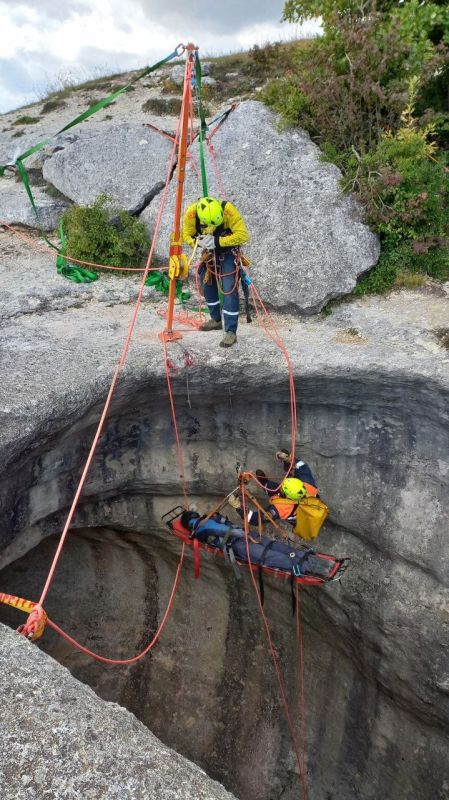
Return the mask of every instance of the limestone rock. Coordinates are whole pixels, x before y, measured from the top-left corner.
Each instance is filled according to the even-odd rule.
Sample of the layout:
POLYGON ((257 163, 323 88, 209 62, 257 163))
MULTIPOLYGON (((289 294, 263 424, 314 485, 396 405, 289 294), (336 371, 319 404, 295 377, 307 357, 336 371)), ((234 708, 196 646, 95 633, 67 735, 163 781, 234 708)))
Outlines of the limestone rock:
POLYGON ((116 704, 103 701, 90 689, 72 677, 66 669, 14 632, 0 624, 0 696, 2 700, 2 735, 0 739, 0 789, 3 800, 25 800, 47 796, 77 800, 119 797, 123 800, 154 798, 161 800, 232 800, 232 795, 210 778, 198 767, 164 745, 128 711, 116 704))
MULTIPOLYGON (((171 68, 169 73, 171 80, 175 83, 179 85, 183 84, 185 72, 185 64, 177 64, 171 68)), ((210 68, 210 62, 201 62, 202 76, 209 76, 210 68)), ((216 83, 216 81, 213 82, 216 83)))
MULTIPOLYGON (((330 299, 350 292, 355 285, 357 278, 376 263, 379 253, 378 239, 361 220, 361 212, 353 199, 343 194, 338 185, 341 174, 335 165, 320 162, 320 151, 306 132, 300 130, 277 132, 275 115, 258 101, 242 102, 228 118, 214 137, 213 142, 223 185, 228 197, 241 211, 250 232, 251 242, 246 250, 252 262, 251 272, 264 299, 275 307, 307 314, 318 312, 330 299)), ((195 170, 188 164, 186 185, 186 205, 201 196, 201 183, 195 170)), ((162 256, 169 233, 174 202, 174 185, 169 196, 168 209, 161 231, 159 248, 162 256)), ((212 161, 208 159, 209 194, 220 196, 212 161)), ((151 206, 143 215, 154 225, 156 208, 151 206)), ((198 165, 198 148, 193 146, 194 159, 198 165)))
MULTIPOLYGON (((20 225, 33 228, 37 227, 36 216, 22 182, 18 183, 12 178, 2 178, 0 182, 0 220, 12 225, 20 225)), ((46 231, 56 230, 60 218, 70 203, 62 198, 53 198, 40 187, 33 186, 32 191, 42 228, 46 231)))
POLYGON ((111 196, 118 205, 127 209, 136 205, 141 198, 157 184, 165 181, 171 146, 169 140, 141 124, 122 123, 110 126, 84 134, 71 143, 66 144, 45 160, 43 171, 44 178, 51 183, 65 195, 78 204, 90 204, 101 192, 111 196))

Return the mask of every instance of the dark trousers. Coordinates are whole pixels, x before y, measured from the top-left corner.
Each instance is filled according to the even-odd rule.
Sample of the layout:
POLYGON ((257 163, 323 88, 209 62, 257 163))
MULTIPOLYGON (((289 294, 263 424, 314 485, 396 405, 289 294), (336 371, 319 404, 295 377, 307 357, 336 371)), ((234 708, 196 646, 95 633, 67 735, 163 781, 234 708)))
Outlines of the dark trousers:
MULTIPOLYGON (((238 324, 239 304, 238 281, 236 273, 235 257, 232 251, 225 251, 216 255, 216 268, 223 293, 223 321, 225 331, 236 332, 238 324)), ((208 284, 203 281, 208 267, 204 264, 199 268, 199 273, 203 294, 212 319, 216 321, 221 321, 221 309, 216 276, 210 272, 208 284)))

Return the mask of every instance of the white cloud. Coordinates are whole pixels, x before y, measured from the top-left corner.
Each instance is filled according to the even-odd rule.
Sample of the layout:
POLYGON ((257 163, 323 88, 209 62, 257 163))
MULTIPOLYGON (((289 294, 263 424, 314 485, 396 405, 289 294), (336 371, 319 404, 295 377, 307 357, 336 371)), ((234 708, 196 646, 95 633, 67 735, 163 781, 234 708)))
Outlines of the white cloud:
POLYGON ((152 63, 171 52, 180 41, 196 41, 202 54, 218 54, 299 35, 297 26, 279 23, 283 2, 273 4, 270 0, 247 0, 240 12, 241 0, 231 0, 217 7, 203 0, 188 11, 184 0, 172 0, 170 5, 164 0, 79 0, 23 0, 11 7, 11 3, 0 0, 0 29, 2 33, 0 92, 0 113, 30 101, 34 92, 51 87, 58 75, 69 74, 82 80, 101 69, 105 72, 129 69, 152 63), (233 19, 232 30, 228 23, 231 15, 233 19))

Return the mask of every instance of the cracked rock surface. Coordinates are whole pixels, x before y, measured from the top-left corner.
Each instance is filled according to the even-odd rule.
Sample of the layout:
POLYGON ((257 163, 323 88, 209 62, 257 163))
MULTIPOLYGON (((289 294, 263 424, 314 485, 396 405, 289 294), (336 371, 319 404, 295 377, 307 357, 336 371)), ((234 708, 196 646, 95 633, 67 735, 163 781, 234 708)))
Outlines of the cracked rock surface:
POLYGON ((150 191, 157 184, 164 184, 172 145, 169 140, 140 123, 123 123, 90 130, 45 160, 43 171, 44 178, 65 195, 78 204, 85 205, 92 203, 99 194, 104 193, 112 198, 121 207, 128 209, 136 205, 143 195, 150 191))
MULTIPOLYGON (((378 237, 362 222, 361 209, 352 197, 343 194, 339 186, 340 172, 336 165, 320 162, 320 151, 305 131, 298 129, 279 132, 276 127, 276 115, 258 101, 245 101, 229 116, 212 140, 215 151, 213 161, 208 152, 207 170, 209 181, 209 194, 221 197, 222 185, 226 195, 240 210, 247 224, 251 241, 245 249, 252 262, 251 271, 262 294, 273 307, 302 314, 315 314, 331 299, 348 293, 354 288, 357 278, 376 263, 379 255, 378 237), (217 185, 214 163, 218 164, 222 184, 217 185)), ((194 202, 199 196, 197 169, 199 161, 198 147, 194 144, 191 149, 195 164, 188 162, 186 173, 186 202, 194 202)), ((159 240, 160 256, 169 237, 174 201, 174 185, 170 189, 167 214, 163 223, 159 240)), ((153 225, 159 204, 152 204, 141 216, 153 225)))
POLYGON ((167 747, 131 714, 117 704, 104 702, 89 688, 78 681, 61 665, 6 627, 0 624, 0 696, 9 698, 7 704, 2 703, 2 734, 0 742, 0 789, 3 800, 38 800, 47 796, 60 800, 111 800, 115 798, 123 800, 232 800, 233 796, 196 766, 167 747))

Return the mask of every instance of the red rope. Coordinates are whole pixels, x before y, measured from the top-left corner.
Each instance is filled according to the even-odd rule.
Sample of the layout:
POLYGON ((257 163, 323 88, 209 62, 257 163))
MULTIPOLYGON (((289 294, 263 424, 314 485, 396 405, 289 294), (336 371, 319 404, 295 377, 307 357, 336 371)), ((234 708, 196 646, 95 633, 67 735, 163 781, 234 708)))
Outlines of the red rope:
POLYGON ((145 281, 150 267, 166 201, 167 192, 176 151, 176 140, 170 158, 165 185, 155 226, 155 230, 145 270, 141 280, 139 291, 120 358, 114 374, 98 425, 71 507, 43 590, 38 604, 43 605, 52 581, 54 574, 84 486, 110 406, 119 375, 126 359, 136 323, 138 313, 145 286, 145 281))
POLYGON ((266 634, 271 657, 280 692, 285 715, 298 768, 301 784, 303 800, 306 800, 306 788, 304 771, 303 767, 304 761, 304 757, 299 748, 289 708, 284 681, 282 675, 279 659, 275 649, 268 621, 262 603, 258 586, 253 571, 249 546, 249 528, 246 507, 246 496, 245 484, 241 480, 241 491, 245 538, 247 558, 250 569, 251 580, 253 585, 266 634))
POLYGON ((183 451, 180 438, 172 389, 171 384, 170 369, 166 342, 163 338, 162 342, 163 346, 165 368, 167 385, 173 425, 176 439, 178 468, 179 468, 183 489, 183 493, 186 506, 188 508, 188 494, 187 483, 185 475, 183 451))
MULTIPOLYGON (((267 310, 253 281, 252 280, 251 287, 252 298, 259 323, 266 333, 281 351, 286 362, 289 374, 290 408, 291 429, 290 434, 291 441, 290 454, 291 457, 289 467, 284 477, 290 473, 295 461, 295 444, 297 429, 297 420, 296 397, 293 371, 289 355, 287 349, 279 332, 273 320, 267 310), (260 303, 261 311, 256 303, 260 303)), ((221 120, 215 128, 209 135, 207 139, 217 178, 217 182, 222 192, 224 198, 226 195, 217 162, 215 158, 215 151, 210 141, 225 120, 221 120)), ((236 275, 235 282, 232 292, 237 287, 239 276, 239 272, 236 267, 236 275)), ((252 472, 252 477, 260 487, 264 487, 252 472)), ((218 282, 219 279, 216 267, 214 274, 218 282)), ((234 104, 231 110, 234 110, 238 104, 234 104)), ((283 479, 282 479, 277 488, 279 489, 283 479)), ((246 273, 250 271, 245 267, 246 273)))
POLYGON ((158 628, 154 636, 146 647, 140 653, 133 657, 126 659, 113 659, 97 654, 81 644, 68 634, 49 618, 47 619, 47 623, 63 638, 82 652, 100 662, 111 665, 127 665, 135 663, 145 657, 148 653, 156 644, 161 635, 170 614, 178 586, 184 558, 185 548, 185 544, 183 543, 173 585, 165 612, 158 628))
MULTIPOLYGON (((142 273, 144 272, 159 271, 162 267, 141 267, 141 268, 99 264, 95 262, 88 261, 74 258, 67 254, 63 257, 72 263, 80 265, 93 267, 99 269, 142 273)), ((30 236, 22 232, 17 230, 6 222, 0 220, 0 227, 4 227, 12 233, 30 244, 31 247, 37 251, 54 256, 56 251, 42 242, 37 242, 30 236)))
POLYGON ((214 168, 217 184, 223 200, 226 198, 226 193, 223 184, 218 166, 216 159, 216 152, 214 146, 211 141, 211 136, 209 136, 207 141, 208 147, 208 151, 210 155, 212 163, 214 168))
MULTIPOLYGON (((307 732, 306 725, 305 702, 304 667, 304 645, 302 627, 302 612, 300 594, 300 587, 297 582, 295 585, 296 601, 296 635, 298 663, 298 677, 299 689, 298 702, 299 718, 301 737, 302 763, 302 775, 305 776, 306 772, 306 738, 307 732)), ((307 800, 307 793, 305 784, 304 782, 303 791, 304 800, 307 800)))

